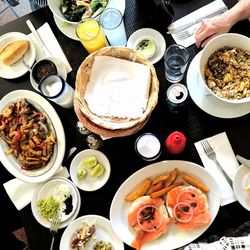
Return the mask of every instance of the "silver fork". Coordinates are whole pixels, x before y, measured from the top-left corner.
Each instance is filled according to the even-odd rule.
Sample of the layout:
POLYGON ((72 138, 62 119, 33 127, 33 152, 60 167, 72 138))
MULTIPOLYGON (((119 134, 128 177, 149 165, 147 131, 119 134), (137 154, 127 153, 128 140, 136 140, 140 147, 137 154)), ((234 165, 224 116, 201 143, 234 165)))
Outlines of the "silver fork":
POLYGON ((50 230, 51 236, 52 234, 52 239, 51 243, 50 250, 53 250, 53 248, 55 236, 57 233, 59 228, 60 222, 60 216, 57 215, 53 217, 51 223, 50 230))
POLYGON ((218 161, 216 155, 215 151, 213 149, 207 140, 203 140, 202 142, 201 140, 201 144, 204 150, 204 151, 208 157, 209 159, 213 160, 220 169, 221 169, 229 184, 232 186, 232 181, 228 174, 225 172, 223 168, 218 161))
POLYGON ((191 29, 187 29, 183 31, 177 32, 179 33, 174 34, 175 37, 182 40, 186 39, 194 34, 195 30, 196 29, 192 27, 191 29))

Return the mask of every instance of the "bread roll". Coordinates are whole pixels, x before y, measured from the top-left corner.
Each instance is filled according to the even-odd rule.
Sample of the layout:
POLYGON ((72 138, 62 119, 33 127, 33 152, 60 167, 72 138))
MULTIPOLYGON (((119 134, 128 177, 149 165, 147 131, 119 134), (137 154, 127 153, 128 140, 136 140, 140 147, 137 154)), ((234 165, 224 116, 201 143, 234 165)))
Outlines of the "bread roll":
POLYGON ((19 40, 8 44, 3 48, 0 51, 0 61, 1 59, 3 63, 7 65, 11 65, 18 61, 26 52, 28 50, 30 43, 28 40, 19 40))

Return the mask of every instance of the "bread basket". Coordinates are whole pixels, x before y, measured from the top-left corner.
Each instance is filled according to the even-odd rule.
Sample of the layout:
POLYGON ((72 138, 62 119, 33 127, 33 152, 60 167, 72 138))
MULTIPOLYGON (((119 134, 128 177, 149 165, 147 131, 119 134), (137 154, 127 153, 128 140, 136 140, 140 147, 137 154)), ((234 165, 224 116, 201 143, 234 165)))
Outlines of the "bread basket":
POLYGON ((80 121, 90 130, 100 135, 107 136, 117 137, 122 136, 126 136, 135 133, 145 125, 150 116, 158 101, 159 86, 159 82, 154 68, 152 64, 143 56, 138 52, 132 49, 125 47, 105 47, 89 55, 82 63, 79 68, 77 72, 75 88, 74 104, 74 108, 77 116, 80 121), (111 118, 101 117, 91 112, 84 98, 86 87, 91 73, 92 65, 94 61, 96 55, 101 56, 112 56, 118 58, 136 62, 149 66, 151 75, 151 81, 150 85, 148 101, 147 106, 141 117, 136 119, 116 118, 111 118))

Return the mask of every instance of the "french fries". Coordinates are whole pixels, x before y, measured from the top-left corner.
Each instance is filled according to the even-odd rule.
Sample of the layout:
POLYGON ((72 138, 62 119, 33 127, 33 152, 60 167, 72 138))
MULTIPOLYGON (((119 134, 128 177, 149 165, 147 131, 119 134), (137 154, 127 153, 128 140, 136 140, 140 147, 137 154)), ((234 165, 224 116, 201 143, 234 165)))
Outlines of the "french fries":
POLYGON ((150 197, 153 198, 157 198, 163 196, 172 189, 178 186, 180 186, 184 184, 183 182, 177 182, 160 190, 150 194, 150 197))
POLYGON ((209 188, 205 185, 203 184, 199 181, 193 177, 184 172, 181 172, 180 174, 183 179, 188 183, 198 188, 204 192, 208 192, 209 190, 209 188))
POLYGON ((159 190, 163 188, 164 188, 164 184, 161 182, 156 183, 158 184, 152 185, 151 186, 148 191, 147 194, 150 194, 159 190))
POLYGON ((169 177, 169 173, 168 175, 160 175, 155 178, 152 182, 152 185, 157 185, 160 181, 161 183, 166 181, 169 177))
POLYGON ((151 185, 151 181, 150 179, 146 179, 136 187, 133 192, 128 194, 128 195, 125 196, 125 200, 130 202, 135 200, 140 197, 146 194, 147 191, 151 185))
POLYGON ((176 168, 174 169, 168 173, 159 175, 155 177, 152 181, 151 181, 149 177, 142 182, 130 193, 126 195, 124 199, 127 201, 131 202, 144 195, 148 195, 152 198, 164 197, 170 190, 176 187, 181 185, 185 185, 183 181, 187 182, 188 184, 192 185, 197 188, 198 188, 204 192, 209 192, 209 188, 204 184, 199 181, 192 176, 184 172, 181 172, 176 168), (180 175, 180 177, 177 176, 180 175))
POLYGON ((179 172, 177 168, 173 169, 169 174, 169 177, 165 183, 164 186, 167 187, 173 184, 177 178, 179 172))

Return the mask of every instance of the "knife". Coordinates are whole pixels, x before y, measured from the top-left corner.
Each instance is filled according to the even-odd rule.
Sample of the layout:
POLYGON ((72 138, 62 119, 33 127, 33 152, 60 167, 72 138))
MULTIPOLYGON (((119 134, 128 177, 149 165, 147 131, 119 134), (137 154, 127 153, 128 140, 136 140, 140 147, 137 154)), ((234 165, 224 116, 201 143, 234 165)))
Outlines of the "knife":
POLYGON ((245 159, 247 158, 241 157, 243 156, 236 155, 237 160, 245 166, 250 168, 250 160, 245 159))
POLYGON ((194 25, 199 23, 204 19, 210 18, 216 16, 225 12, 225 10, 221 10, 223 11, 216 12, 204 17, 197 18, 197 19, 192 21, 179 26, 175 28, 171 28, 165 33, 169 34, 172 34, 177 33, 186 29, 194 25))

